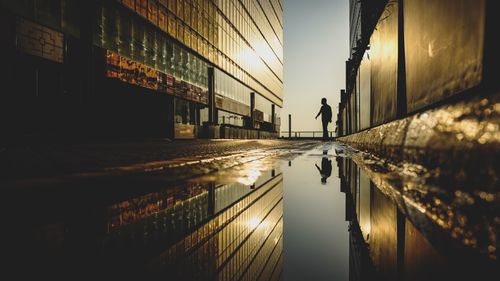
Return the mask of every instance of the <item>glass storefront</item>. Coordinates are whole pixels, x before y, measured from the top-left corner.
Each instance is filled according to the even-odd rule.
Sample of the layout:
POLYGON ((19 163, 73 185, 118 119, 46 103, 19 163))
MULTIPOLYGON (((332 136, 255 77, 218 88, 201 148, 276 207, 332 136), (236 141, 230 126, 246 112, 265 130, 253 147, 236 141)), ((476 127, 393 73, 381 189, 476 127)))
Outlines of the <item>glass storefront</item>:
POLYGON ((240 115, 221 110, 219 110, 218 113, 218 123, 221 124, 228 124, 242 127, 243 125, 244 127, 244 117, 240 115))
POLYGON ((271 123, 272 121, 272 102, 259 95, 255 95, 255 109, 261 112, 262 112, 263 117, 262 121, 265 122, 271 123))
POLYGON ((174 98, 174 120, 175 124, 183 124, 198 125, 202 125, 203 123, 208 121, 208 107, 204 105, 199 104, 178 98, 174 98))
POLYGON ((252 90, 228 75, 216 68, 214 72, 215 80, 215 93, 220 95, 231 99, 245 105, 250 106, 250 94, 252 90))

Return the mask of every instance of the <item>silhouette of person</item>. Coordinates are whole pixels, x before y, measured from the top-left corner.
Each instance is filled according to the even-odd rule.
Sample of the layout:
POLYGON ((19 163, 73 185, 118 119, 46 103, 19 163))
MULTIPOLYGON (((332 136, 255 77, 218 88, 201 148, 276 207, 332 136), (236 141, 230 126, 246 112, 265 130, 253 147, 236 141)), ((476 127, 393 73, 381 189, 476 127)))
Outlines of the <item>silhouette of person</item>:
POLYGON ((327 180, 327 178, 331 176, 332 169, 332 165, 331 160, 330 161, 327 157, 323 157, 321 163, 321 169, 316 163, 315 165, 319 172, 321 176, 321 180, 322 184, 326 184, 327 180))
POLYGON ((327 140, 329 138, 328 135, 328 123, 332 122, 332 112, 331 107, 327 104, 327 100, 326 98, 322 98, 321 102, 322 106, 321 106, 320 110, 316 116, 315 118, 316 120, 320 114, 322 116, 323 136, 323 140, 327 140))

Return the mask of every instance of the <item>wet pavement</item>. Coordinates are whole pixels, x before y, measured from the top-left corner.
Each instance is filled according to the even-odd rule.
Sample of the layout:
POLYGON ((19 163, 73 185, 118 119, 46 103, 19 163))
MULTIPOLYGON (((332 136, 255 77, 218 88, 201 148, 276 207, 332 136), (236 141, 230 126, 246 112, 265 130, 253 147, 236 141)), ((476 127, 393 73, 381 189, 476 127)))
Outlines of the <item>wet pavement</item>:
POLYGON ((336 143, 302 142, 287 142, 286 145, 256 149, 244 154, 205 162, 199 161, 156 162, 150 165, 123 166, 118 172, 107 170, 105 175, 67 177, 62 181, 53 176, 38 188, 39 180, 20 188, 11 188, 4 191, 3 215, 4 267, 18 279, 31 277, 59 279, 132 279, 147 280, 160 278, 170 280, 437 280, 450 279, 467 280, 471 277, 499 276, 497 256, 498 203, 480 192, 473 194, 436 185, 431 175, 422 176, 423 167, 389 163, 336 143))
POLYGON ((135 140, 107 140, 103 139, 91 142, 83 141, 79 143, 62 143, 51 140, 12 145, 0 145, 0 164, 2 168, 2 176, 11 178, 33 176, 56 176, 74 173, 93 172, 105 169, 159 162, 166 160, 181 159, 206 159, 237 154, 247 153, 258 150, 270 150, 280 148, 292 148, 308 142, 293 143, 285 140, 197 140, 171 141, 167 139, 135 140))
POLYGON ((36 143, 20 144, 13 146, 0 146, 0 181, 3 190, 11 188, 20 188, 38 187, 52 188, 56 185, 72 185, 72 183, 86 181, 97 178, 124 176, 128 177, 132 174, 140 174, 147 172, 161 171, 163 175, 168 174, 169 181, 177 181, 230 167, 289 150, 302 147, 312 147, 317 142, 311 141, 302 141, 294 142, 283 140, 198 140, 172 141, 164 139, 155 139, 151 140, 100 140, 92 142, 74 143, 61 143, 54 141, 41 141, 36 143))

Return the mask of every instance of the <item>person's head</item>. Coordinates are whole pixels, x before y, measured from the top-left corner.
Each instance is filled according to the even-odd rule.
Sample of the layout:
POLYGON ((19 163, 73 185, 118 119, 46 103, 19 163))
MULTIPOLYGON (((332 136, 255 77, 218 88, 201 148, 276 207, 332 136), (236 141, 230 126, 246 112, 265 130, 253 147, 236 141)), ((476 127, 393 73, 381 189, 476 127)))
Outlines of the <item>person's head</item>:
POLYGON ((323 105, 325 105, 327 103, 327 99, 326 98, 322 98, 321 103, 323 105))
POLYGON ((327 183, 327 177, 322 177, 321 180, 321 184, 324 185, 327 183))

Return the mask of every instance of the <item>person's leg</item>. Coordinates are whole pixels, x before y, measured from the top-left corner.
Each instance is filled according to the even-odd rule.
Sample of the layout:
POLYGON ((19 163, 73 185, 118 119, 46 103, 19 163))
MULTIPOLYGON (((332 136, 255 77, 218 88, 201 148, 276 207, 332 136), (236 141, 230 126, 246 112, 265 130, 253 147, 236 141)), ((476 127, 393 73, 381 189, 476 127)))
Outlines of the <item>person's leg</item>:
POLYGON ((328 127, 328 122, 322 122, 323 128, 323 139, 328 139, 328 132, 327 125, 328 127))

